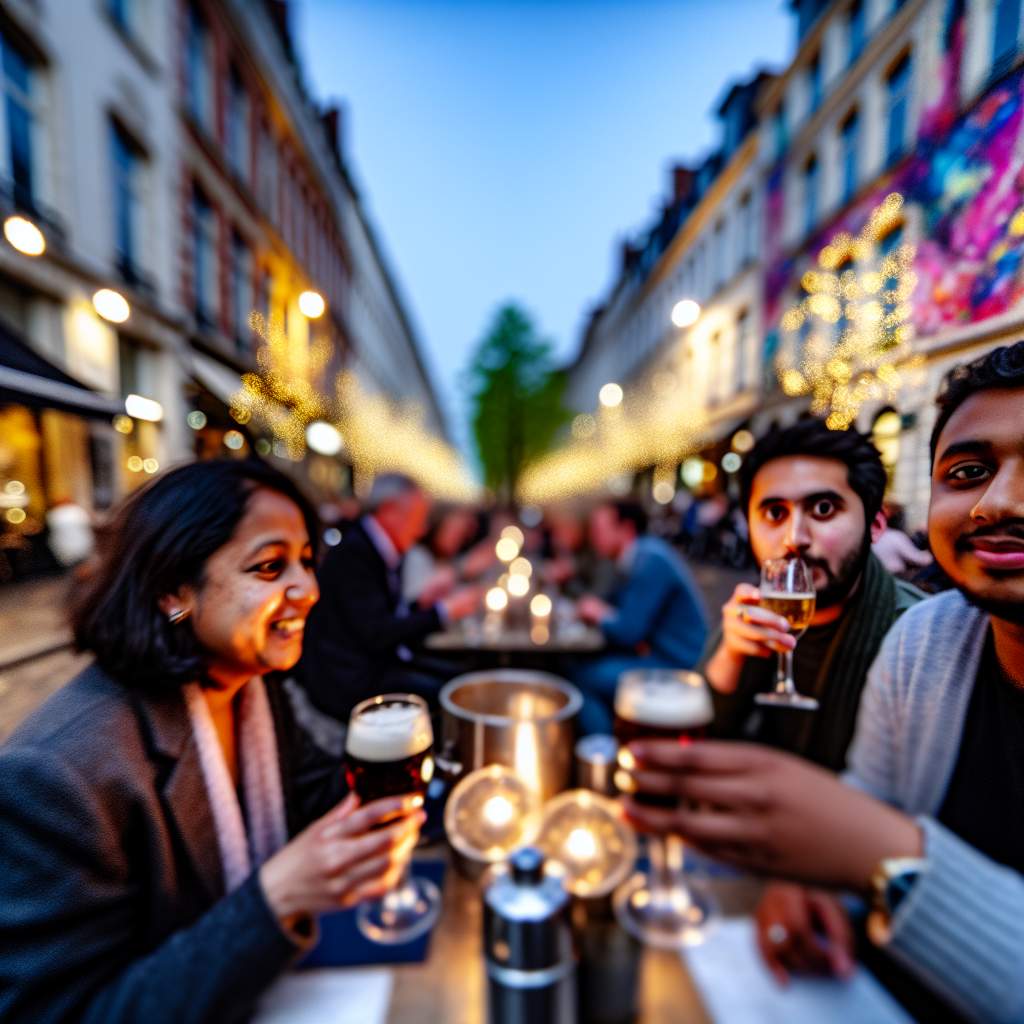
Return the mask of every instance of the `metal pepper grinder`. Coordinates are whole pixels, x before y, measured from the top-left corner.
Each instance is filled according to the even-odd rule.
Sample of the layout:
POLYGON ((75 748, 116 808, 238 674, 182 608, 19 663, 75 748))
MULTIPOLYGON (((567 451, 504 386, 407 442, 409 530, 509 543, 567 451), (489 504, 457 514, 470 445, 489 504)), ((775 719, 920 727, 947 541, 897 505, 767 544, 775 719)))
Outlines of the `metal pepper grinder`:
POLYGON ((488 982, 488 1024, 573 1024, 577 1021, 576 960, 571 931, 569 896, 559 879, 545 876, 543 854, 535 848, 525 847, 511 855, 507 872, 497 876, 484 893, 484 942, 488 982))

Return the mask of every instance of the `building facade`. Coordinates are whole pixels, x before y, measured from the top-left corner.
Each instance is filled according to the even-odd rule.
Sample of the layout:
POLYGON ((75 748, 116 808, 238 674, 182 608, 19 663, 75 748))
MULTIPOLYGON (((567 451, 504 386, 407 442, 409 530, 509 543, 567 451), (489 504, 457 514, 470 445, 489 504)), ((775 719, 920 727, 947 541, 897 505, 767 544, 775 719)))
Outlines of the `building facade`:
POLYGON ((1022 260, 1024 253, 1024 186, 1020 158, 1024 142, 1021 98, 1022 4, 1005 0, 849 0, 826 5, 796 5, 802 31, 796 58, 762 100, 762 148, 765 153, 765 360, 774 370, 757 425, 790 418, 810 407, 873 432, 890 472, 890 497, 906 507, 911 524, 924 523, 929 486, 928 440, 934 418, 933 399, 948 368, 1019 336, 1024 322, 1022 260))
POLYGON ((338 379, 346 369, 356 374, 365 393, 420 410, 428 436, 445 439, 445 424, 397 285, 372 234, 343 155, 339 109, 319 109, 306 91, 292 45, 285 0, 0 0, 0 215, 7 239, 0 243, 0 580, 39 566, 47 511, 65 499, 97 512, 166 466, 189 458, 255 453, 273 459, 326 495, 352 485, 346 449, 312 451, 304 430, 312 420, 338 420, 338 379))

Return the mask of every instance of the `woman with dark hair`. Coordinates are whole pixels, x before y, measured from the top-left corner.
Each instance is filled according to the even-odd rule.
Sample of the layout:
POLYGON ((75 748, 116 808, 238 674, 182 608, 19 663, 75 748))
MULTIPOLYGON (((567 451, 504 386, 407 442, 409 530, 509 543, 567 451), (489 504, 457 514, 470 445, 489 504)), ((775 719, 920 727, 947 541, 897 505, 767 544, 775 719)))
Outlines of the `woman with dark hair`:
POLYGON ((292 481, 264 464, 236 461, 191 464, 168 472, 123 505, 104 558, 72 617, 77 645, 96 661, 33 714, 0 749, 0 1015, 4 1021, 234 1021, 248 1018, 260 993, 314 939, 313 915, 381 895, 395 882, 423 821, 415 797, 398 797, 359 807, 352 796, 341 803, 341 767, 320 757, 290 719, 287 702, 265 675, 290 668, 300 656, 304 622, 319 594, 313 568, 317 517, 292 481))

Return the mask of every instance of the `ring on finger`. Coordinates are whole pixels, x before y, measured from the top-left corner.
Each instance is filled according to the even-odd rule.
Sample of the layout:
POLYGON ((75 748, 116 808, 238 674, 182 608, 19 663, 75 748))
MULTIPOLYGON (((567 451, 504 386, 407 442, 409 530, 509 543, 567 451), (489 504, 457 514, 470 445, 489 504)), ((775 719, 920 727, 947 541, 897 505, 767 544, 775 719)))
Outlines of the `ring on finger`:
POLYGON ((786 942, 789 936, 788 931, 785 926, 777 921, 769 926, 766 933, 768 940, 772 945, 779 946, 786 942))

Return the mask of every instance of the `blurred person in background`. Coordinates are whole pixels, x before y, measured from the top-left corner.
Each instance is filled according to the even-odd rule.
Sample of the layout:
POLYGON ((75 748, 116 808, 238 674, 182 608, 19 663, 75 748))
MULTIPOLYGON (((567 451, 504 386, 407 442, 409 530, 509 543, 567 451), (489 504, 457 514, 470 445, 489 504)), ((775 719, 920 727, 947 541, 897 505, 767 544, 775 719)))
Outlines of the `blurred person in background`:
POLYGON ((394 883, 416 839, 422 815, 410 797, 359 806, 342 795, 339 765, 320 756, 295 723, 271 673, 289 670, 299 657, 305 620, 318 595, 313 565, 318 526, 310 505, 287 477, 259 462, 197 462, 169 472, 134 494, 121 508, 94 579, 81 591, 73 622, 76 644, 96 661, 29 716, 0 749, 0 1017, 6 1021, 241 1021, 249 1018, 262 991, 315 940, 314 915, 378 896, 394 883))
POLYGON ((95 536, 90 515, 83 507, 65 496, 57 499, 46 513, 46 523, 48 534, 48 544, 55 558, 63 569, 73 570, 89 560, 95 549, 95 536))
POLYGON ((544 519, 546 531, 545 561, 540 570, 544 579, 558 587, 563 596, 575 599, 587 594, 608 595, 615 583, 615 561, 600 557, 588 542, 586 518, 580 509, 567 505, 558 505, 546 510, 544 519))
POLYGON ((930 549, 955 587, 908 610, 887 636, 866 685, 846 773, 841 780, 789 755, 747 743, 635 744, 638 789, 681 797, 676 811, 650 812, 630 801, 629 814, 642 828, 675 831, 711 854, 763 873, 826 888, 777 883, 767 889, 757 916, 760 949, 780 981, 792 971, 847 975, 852 971, 854 930, 832 889, 847 890, 871 902, 860 956, 917 1020, 1024 1021, 1024 733, 1024 426, 1018 413, 1024 398, 1024 341, 994 350, 947 375, 931 439, 931 497, 928 522, 930 549))
POLYGON ((764 435, 745 459, 741 473, 741 504, 747 515, 752 552, 759 567, 765 560, 799 556, 812 571, 816 600, 812 623, 797 643, 785 619, 761 607, 758 586, 740 582, 721 612, 721 628, 704 668, 715 700, 715 734, 729 738, 745 737, 790 751, 836 771, 843 768, 868 670, 891 624, 923 595, 910 584, 892 577, 871 554, 871 541, 883 531, 882 501, 887 478, 877 449, 857 430, 832 431, 820 419, 807 419, 764 435), (794 679, 799 692, 819 700, 817 711, 805 711, 756 705, 756 694, 772 689, 778 652, 794 648, 794 679))
POLYGON ((933 560, 929 552, 919 548, 904 530, 904 510, 898 503, 886 503, 884 510, 886 522, 885 528, 872 542, 872 551, 889 573, 896 575, 913 574, 918 570, 930 565, 933 560))
MULTIPOLYGON (((302 659, 296 670, 297 680, 318 711, 342 728, 352 708, 362 700, 383 692, 412 692, 435 704, 438 692, 445 679, 417 647, 428 635, 441 630, 445 624, 472 614, 481 602, 478 587, 459 587, 429 606, 410 606, 401 595, 402 558, 425 534, 432 501, 414 480, 398 473, 376 476, 366 503, 366 514, 344 533, 340 544, 328 551, 317 572, 321 596, 307 623, 302 659)), ((335 741, 327 746, 340 752, 335 741)))
POLYGON ((662 539, 647 535, 647 514, 637 501, 623 500, 603 503, 594 509, 590 522, 590 541, 597 554, 616 563, 621 580, 607 601, 593 595, 583 595, 576 604, 578 618, 602 631, 610 649, 600 657, 578 666, 572 677, 584 694, 584 705, 579 718, 582 733, 611 733, 612 703, 620 674, 636 668, 690 668, 698 661, 707 637, 707 621, 700 593, 686 565, 674 549, 662 539))
POLYGON ((406 601, 428 607, 449 594, 458 583, 476 580, 496 563, 494 545, 487 537, 482 514, 466 506, 450 506, 435 510, 432 523, 424 537, 407 552, 402 564, 402 591, 406 601))

